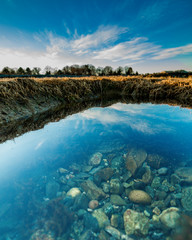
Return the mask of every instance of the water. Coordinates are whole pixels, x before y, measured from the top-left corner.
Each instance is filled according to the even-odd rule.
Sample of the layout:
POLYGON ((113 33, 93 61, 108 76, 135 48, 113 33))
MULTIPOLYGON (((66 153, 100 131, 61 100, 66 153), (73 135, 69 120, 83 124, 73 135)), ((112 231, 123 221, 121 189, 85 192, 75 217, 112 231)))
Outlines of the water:
MULTIPOLYGON (((171 227, 166 225, 161 218, 156 221, 152 219, 154 207, 159 213, 174 206, 188 215, 192 214, 192 191, 191 187, 192 181, 192 146, 191 142, 192 130, 192 119, 191 110, 165 105, 141 104, 126 104, 118 103, 109 107, 103 108, 93 108, 68 117, 56 123, 50 123, 40 130, 26 133, 22 136, 6 142, 0 145, 0 240, 47 239, 103 239, 115 234, 113 229, 103 230, 109 224, 117 230, 118 234, 125 235, 125 226, 123 220, 123 215, 126 209, 130 209, 147 216, 139 215, 142 219, 150 220, 151 224, 145 225, 145 230, 134 230, 133 226, 129 236, 133 239, 164 239, 174 233, 177 228, 176 222, 171 227), (87 183, 87 179, 93 181, 103 193, 99 195, 96 210, 87 210, 90 199, 97 197, 94 193, 90 194, 82 183, 87 183), (147 204, 131 202, 129 198, 131 191, 136 189, 147 192, 153 200, 147 204), (81 194, 75 197, 65 195, 73 187, 78 188, 81 194), (120 196, 125 204, 114 204, 111 195, 120 196), (134 174, 130 166, 130 158, 138 164, 134 174), (101 169, 107 170, 109 174, 109 167, 112 172, 108 178, 101 175, 101 169), (103 223, 95 221, 93 216, 99 219, 104 218, 103 223), (157 170, 162 167, 166 167, 162 173, 157 170), (144 179, 144 173, 149 179, 144 179), (176 179, 173 175, 176 170, 176 179), (96 161, 95 166, 92 160, 96 161)), ((175 212, 174 219, 181 213, 175 212)))

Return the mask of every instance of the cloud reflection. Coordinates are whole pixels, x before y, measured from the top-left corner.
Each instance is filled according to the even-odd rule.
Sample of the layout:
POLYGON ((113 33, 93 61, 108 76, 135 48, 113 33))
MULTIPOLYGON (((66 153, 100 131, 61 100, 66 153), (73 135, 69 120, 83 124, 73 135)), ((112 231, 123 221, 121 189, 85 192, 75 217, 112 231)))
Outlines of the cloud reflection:
POLYGON ((163 123, 161 117, 159 117, 159 121, 154 121, 155 116, 154 109, 155 105, 149 104, 141 104, 143 105, 135 104, 126 104, 118 103, 104 109, 100 108, 95 108, 87 110, 84 112, 79 114, 85 119, 90 120, 95 120, 106 126, 109 125, 120 125, 118 124, 129 126, 131 129, 141 133, 146 134, 152 135, 157 134, 161 132, 169 132, 174 130, 174 128, 170 126, 166 123, 163 123), (148 111, 151 109, 151 112, 148 111))

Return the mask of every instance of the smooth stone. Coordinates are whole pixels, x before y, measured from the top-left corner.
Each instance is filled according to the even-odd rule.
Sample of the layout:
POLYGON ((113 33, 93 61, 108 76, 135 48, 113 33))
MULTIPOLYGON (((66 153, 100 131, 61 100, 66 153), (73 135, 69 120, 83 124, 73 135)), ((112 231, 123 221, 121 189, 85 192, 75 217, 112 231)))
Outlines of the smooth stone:
POLYGON ((86 165, 82 167, 82 171, 86 173, 90 172, 92 170, 93 166, 87 165, 86 165))
POLYGON ((89 165, 94 166, 98 166, 100 163, 102 159, 102 155, 103 156, 100 152, 96 152, 98 153, 93 154, 89 161, 89 165))
POLYGON ((161 213, 159 217, 161 222, 165 227, 170 228, 172 229, 177 227, 179 223, 178 222, 180 217, 179 210, 178 208, 172 207, 170 208, 169 208, 165 210, 161 213))
POLYGON ((90 209, 94 209, 98 207, 99 206, 99 202, 96 200, 91 200, 89 203, 89 207, 90 209))
POLYGON ((186 211, 192 211, 192 187, 187 187, 182 190, 182 194, 181 203, 183 207, 186 211))
POLYGON ((111 222, 111 226, 117 228, 119 224, 119 215, 117 214, 112 214, 110 221, 111 222))
POLYGON ((112 194, 110 198, 110 202, 115 205, 120 206, 126 205, 125 199, 124 201, 119 195, 113 194, 112 194))
POLYGON ((105 226, 109 225, 109 220, 106 214, 104 213, 102 208, 94 210, 94 213, 93 211, 92 216, 96 218, 98 222, 100 228, 104 228, 105 226))
POLYGON ((67 196, 72 196, 70 197, 74 198, 81 194, 81 192, 79 188, 72 188, 67 192, 67 196))
POLYGON ((129 152, 126 157, 125 164, 125 165, 128 171, 129 170, 132 174, 133 175, 134 175, 136 171, 143 163, 146 159, 147 158, 147 154, 145 150, 141 149, 138 149, 132 148, 129 152))
POLYGON ((105 226, 105 231, 115 238, 115 239, 119 239, 117 240, 121 239, 121 235, 120 231, 113 227, 109 226, 107 226, 106 228, 105 226))
POLYGON ((141 236, 142 235, 144 236, 148 234, 149 226, 150 228, 149 222, 149 218, 148 218, 142 213, 140 213, 130 209, 127 209, 124 213, 124 226, 126 234, 129 235, 133 234, 137 236, 141 236))
POLYGON ((83 179, 88 179, 90 176, 90 174, 86 173, 82 173, 84 172, 78 174, 74 177, 76 178, 83 179))
POLYGON ((81 186, 86 193, 88 197, 92 200, 96 200, 94 199, 99 200, 105 198, 106 195, 105 194, 102 189, 98 187, 90 180, 88 180, 84 181, 82 184, 81 182, 81 186))
POLYGON ((133 190, 129 193, 129 197, 128 195, 130 201, 136 203, 146 204, 150 204, 152 199, 151 199, 150 195, 145 192, 141 190, 133 190))
POLYGON ((102 169, 101 169, 94 174, 95 179, 96 177, 101 183, 101 181, 105 181, 109 180, 112 176, 114 172, 115 171, 111 168, 104 168, 102 169))
POLYGON ((103 166, 99 166, 97 167, 92 169, 89 173, 91 175, 93 175, 98 171, 103 168, 103 166))
POLYGON ((158 169, 157 173, 160 175, 166 175, 168 171, 168 168, 164 167, 159 169, 158 169))

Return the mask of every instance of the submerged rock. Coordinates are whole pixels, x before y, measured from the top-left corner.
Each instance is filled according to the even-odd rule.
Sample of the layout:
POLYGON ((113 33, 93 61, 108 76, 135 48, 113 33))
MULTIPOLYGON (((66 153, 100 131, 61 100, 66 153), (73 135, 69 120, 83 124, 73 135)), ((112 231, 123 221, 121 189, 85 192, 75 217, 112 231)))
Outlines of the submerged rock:
POLYGON ((112 194, 110 198, 110 202, 115 205, 120 206, 126 205, 126 203, 119 195, 113 194, 112 194))
POLYGON ((98 222, 100 228, 104 228, 105 226, 109 225, 109 220, 106 214, 104 213, 102 208, 94 210, 94 213, 93 211, 92 216, 96 218, 98 222))
POLYGON ((168 171, 168 168, 164 167, 159 169, 158 169, 157 173, 160 175, 166 175, 168 171))
POLYGON ((83 216, 84 222, 84 224, 86 228, 92 230, 94 232, 98 232, 99 230, 99 224, 97 220, 97 218, 96 218, 89 213, 87 213, 83 216))
POLYGON ((153 167, 151 168, 159 169, 162 164, 165 163, 165 159, 161 156, 157 154, 148 154, 147 160, 146 160, 149 166, 153 167))
POLYGON ((158 189, 161 185, 161 178, 159 177, 155 177, 152 182, 151 187, 154 189, 158 189))
POLYGON ((179 176, 181 179, 181 181, 189 183, 192 183, 192 167, 184 167, 177 169, 175 172, 175 174, 179 176))
POLYGON ((147 154, 145 150, 132 148, 128 154, 127 155, 125 163, 127 170, 128 170, 134 175, 136 171, 143 163, 146 159, 147 158, 147 154))
POLYGON ((111 179, 110 184, 110 192, 114 194, 121 194, 123 191, 123 187, 119 179, 117 178, 115 179, 111 179))
POLYGON ((181 202, 184 209, 188 211, 192 211, 192 187, 187 187, 182 190, 182 195, 181 202))
POLYGON ((119 216, 118 214, 112 214, 111 219, 110 218, 111 225, 112 227, 116 227, 117 228, 119 224, 120 221, 119 216))
POLYGON ((151 202, 151 198, 149 194, 141 190, 132 190, 129 194, 129 200, 135 203, 148 204, 152 203, 151 202))
POLYGON ((98 187, 90 180, 88 180, 84 181, 82 184, 81 182, 81 186, 86 193, 88 197, 92 200, 99 200, 103 198, 105 198, 106 195, 105 194, 102 189, 98 187))
POLYGON ((89 207, 90 209, 94 209, 98 207, 99 203, 97 200, 91 200, 89 203, 89 207))
POLYGON ((161 213, 159 217, 161 222, 165 227, 170 228, 176 228, 178 225, 179 217, 180 219, 179 209, 174 207, 170 207, 172 208, 169 208, 165 210, 161 213))
POLYGON ((130 209, 127 209, 124 213, 124 226, 126 234, 129 235, 133 234, 139 236, 143 235, 147 235, 148 234, 149 226, 149 218, 148 218, 142 213, 140 213, 130 209))
POLYGON ((72 196, 70 197, 74 198, 81 194, 81 192, 79 188, 72 188, 67 192, 67 196, 72 196))
POLYGON ((105 193, 109 193, 110 191, 110 184, 109 184, 105 182, 103 183, 102 184, 102 188, 105 193))
POLYGON ((96 238, 95 239, 95 235, 90 229, 88 230, 81 235, 79 239, 84 240, 95 240, 96 238))
POLYGON ((113 158, 111 162, 111 167, 115 169, 119 169, 119 168, 123 167, 124 161, 124 159, 120 156, 116 156, 118 157, 113 158))
POLYGON ((75 201, 73 207, 74 210, 81 209, 87 209, 88 207, 89 200, 86 194, 82 193, 78 195, 75 199, 75 201))
POLYGON ((108 202, 103 206, 103 210, 107 216, 112 216, 110 215, 114 212, 114 208, 113 205, 109 202, 108 202))
POLYGON ((142 177, 142 182, 146 183, 144 184, 149 184, 152 180, 152 174, 151 170, 149 166, 147 166, 145 170, 145 172, 142 177))
POLYGON ((104 168, 102 169, 101 169, 94 174, 94 178, 97 178, 99 182, 104 181, 105 181, 109 180, 112 176, 114 172, 115 171, 111 168, 104 168))
POLYGON ((110 235, 116 239, 121 239, 121 235, 120 231, 113 227, 109 226, 107 226, 106 228, 105 226, 105 231, 110 234, 110 235))
POLYGON ((100 152, 96 152, 98 153, 93 154, 89 161, 89 165, 94 166, 98 166, 100 163, 102 159, 102 155, 103 156, 100 152))

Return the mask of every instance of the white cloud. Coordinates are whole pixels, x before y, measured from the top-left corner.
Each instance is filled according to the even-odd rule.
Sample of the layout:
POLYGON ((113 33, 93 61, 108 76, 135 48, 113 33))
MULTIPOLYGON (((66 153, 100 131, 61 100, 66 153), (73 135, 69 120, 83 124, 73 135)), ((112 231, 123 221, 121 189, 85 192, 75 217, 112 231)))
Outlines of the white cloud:
POLYGON ((173 128, 166 125, 162 123, 162 124, 155 123, 153 120, 154 115, 148 113, 148 110, 152 107, 153 109, 153 105, 147 104, 143 105, 131 104, 125 104, 118 103, 106 108, 105 108, 104 112, 103 110, 99 108, 95 108, 87 110, 81 113, 78 115, 84 118, 82 119, 95 120, 99 122, 105 126, 110 125, 121 124, 129 126, 129 127, 135 131, 142 132, 142 133, 152 135, 157 134, 161 132, 168 132, 173 131, 173 128), (120 110, 121 114, 117 112, 120 110))
POLYGON ((119 28, 115 26, 116 27, 105 27, 101 26, 95 33, 86 35, 83 35, 79 38, 75 40, 71 41, 71 47, 75 50, 80 50, 96 48, 101 47, 107 44, 113 43, 118 39, 120 35, 126 32, 127 32, 127 28, 119 28))
POLYGON ((176 56, 185 54, 190 53, 192 53, 192 44, 190 44, 183 46, 174 48, 170 48, 162 50, 157 52, 153 58, 152 56, 152 59, 157 60, 172 58, 176 56))
POLYGON ((99 51, 95 52, 96 55, 92 58, 97 59, 105 59, 117 62, 117 61, 121 61, 128 60, 136 61, 140 60, 144 58, 144 56, 147 56, 158 51, 159 47, 160 46, 155 46, 153 43, 147 42, 147 38, 141 37, 126 41, 127 42, 120 43, 112 47, 99 51))
MULTIPOLYGON (((22 47, 0 47, 0 59, 3 59, 0 63, 0 69, 6 66, 15 67, 35 67, 37 66, 43 68, 48 65, 55 67, 61 68, 66 65, 79 64, 85 64, 89 63, 98 66, 110 65, 113 67, 136 64, 137 68, 148 61, 154 64, 154 60, 168 59, 180 55, 190 53, 192 52, 192 44, 187 45, 174 48, 163 49, 162 46, 154 44, 144 37, 130 38, 125 39, 129 33, 127 28, 120 28, 116 26, 102 26, 98 28, 98 30, 90 34, 78 36, 77 29, 73 35, 73 37, 66 25, 66 31, 70 34, 69 38, 60 37, 50 32, 45 32, 40 34, 36 34, 33 36, 35 48, 30 47, 29 41, 22 42, 22 47), (125 34, 123 38, 121 34, 125 34)), ((5 43, 5 39, 1 37, 0 41, 5 43)), ((150 65, 145 67, 150 69, 150 65)))

